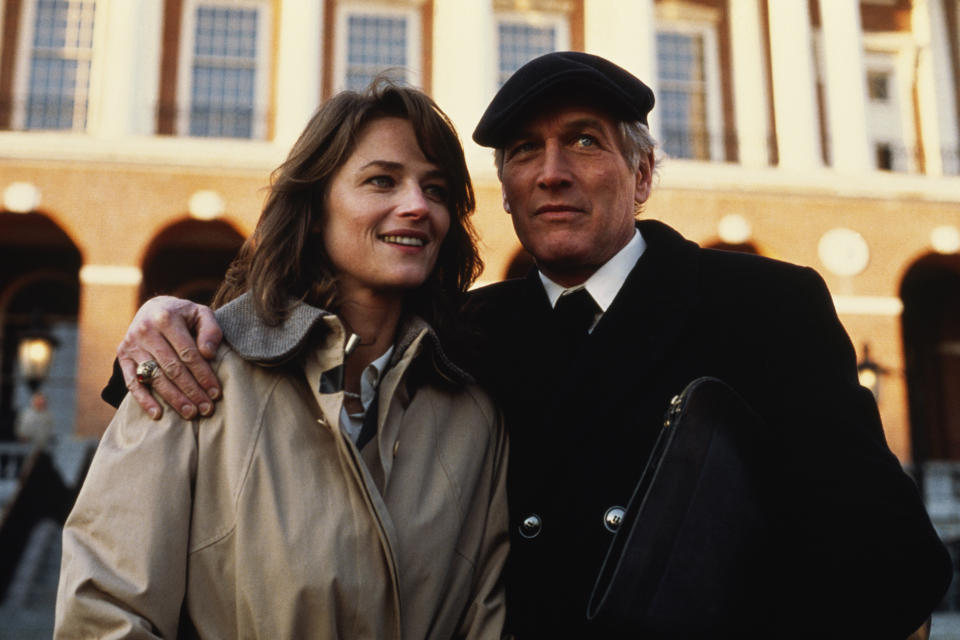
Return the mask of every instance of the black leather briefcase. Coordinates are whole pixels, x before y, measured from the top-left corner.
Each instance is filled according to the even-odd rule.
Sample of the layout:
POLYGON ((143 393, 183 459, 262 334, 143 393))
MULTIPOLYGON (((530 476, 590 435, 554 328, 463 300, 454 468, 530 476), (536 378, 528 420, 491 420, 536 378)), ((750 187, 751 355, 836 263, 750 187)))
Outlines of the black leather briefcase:
POLYGON ((757 415, 731 387, 716 378, 698 378, 672 401, 665 418, 664 426, 611 545, 594 588, 586 616, 606 627, 625 629, 639 637, 749 637, 757 634, 774 598, 767 576, 776 571, 766 505, 773 497, 765 483, 765 466, 773 462, 763 442, 767 433, 757 415))

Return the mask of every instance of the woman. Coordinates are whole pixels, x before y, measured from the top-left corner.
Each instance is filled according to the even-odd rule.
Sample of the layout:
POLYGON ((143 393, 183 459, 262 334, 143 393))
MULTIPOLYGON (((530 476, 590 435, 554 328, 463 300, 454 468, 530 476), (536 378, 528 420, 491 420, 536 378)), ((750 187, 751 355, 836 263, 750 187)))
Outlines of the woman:
POLYGON ((341 93, 320 108, 277 173, 256 230, 243 247, 214 303, 226 339, 215 361, 226 398, 214 416, 185 424, 172 410, 157 425, 128 398, 107 429, 66 528, 56 620, 58 637, 121 637, 402 638, 499 637, 503 621, 503 594, 499 576, 506 555, 505 436, 492 402, 444 354, 437 336, 480 266, 468 217, 473 207, 473 192, 458 139, 448 118, 421 92, 380 82, 363 94, 341 93))

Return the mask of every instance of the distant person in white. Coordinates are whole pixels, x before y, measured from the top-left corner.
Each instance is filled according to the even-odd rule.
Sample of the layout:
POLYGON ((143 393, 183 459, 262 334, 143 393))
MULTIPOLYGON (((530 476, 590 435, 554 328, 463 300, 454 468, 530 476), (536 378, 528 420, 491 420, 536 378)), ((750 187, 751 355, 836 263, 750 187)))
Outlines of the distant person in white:
POLYGON ((53 437, 54 425, 53 417, 47 410, 47 399, 41 392, 37 391, 32 395, 30 405, 20 411, 16 418, 14 428, 15 435, 18 441, 28 443, 33 443, 36 447, 45 448, 49 445, 53 437))

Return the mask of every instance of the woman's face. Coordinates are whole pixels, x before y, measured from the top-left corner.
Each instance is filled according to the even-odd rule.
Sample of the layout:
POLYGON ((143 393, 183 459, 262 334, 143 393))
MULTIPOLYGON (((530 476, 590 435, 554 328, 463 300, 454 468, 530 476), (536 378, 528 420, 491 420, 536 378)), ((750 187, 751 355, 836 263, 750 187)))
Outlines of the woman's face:
POLYGON ((442 242, 449 228, 450 216, 447 204, 447 182, 439 167, 425 158, 409 121, 395 117, 384 117, 372 121, 361 130, 354 152, 332 178, 326 200, 323 236, 325 248, 339 281, 341 294, 348 299, 359 293, 396 294, 420 286, 432 271, 442 242))

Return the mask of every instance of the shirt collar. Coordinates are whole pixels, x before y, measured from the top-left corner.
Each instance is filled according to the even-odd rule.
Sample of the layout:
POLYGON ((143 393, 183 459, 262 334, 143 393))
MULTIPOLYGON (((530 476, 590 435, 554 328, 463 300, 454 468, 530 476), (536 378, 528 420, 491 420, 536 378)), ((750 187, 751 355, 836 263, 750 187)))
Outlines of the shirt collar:
POLYGON ((361 402, 365 411, 369 409, 377 392, 378 383, 390 360, 394 347, 391 345, 386 352, 369 364, 365 369, 361 376, 361 402))
MULTIPOLYGON (((569 289, 585 287, 604 313, 610 306, 629 274, 646 249, 646 243, 639 230, 635 228, 635 233, 629 242, 595 272, 582 284, 569 289)), ((558 297, 568 289, 551 280, 541 272, 538 272, 552 307, 556 304, 558 297)))

